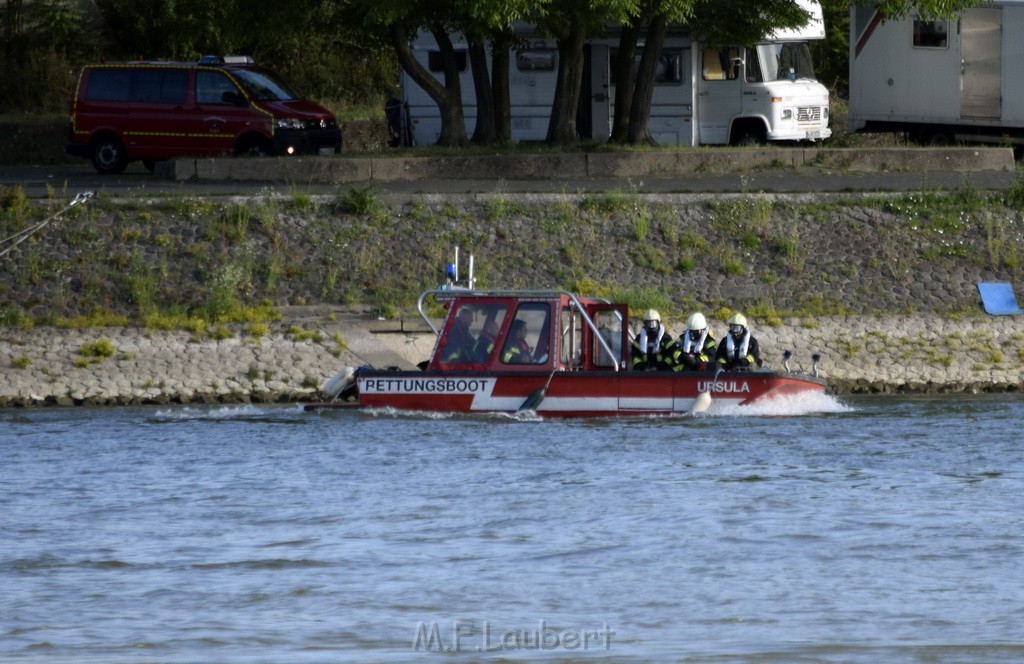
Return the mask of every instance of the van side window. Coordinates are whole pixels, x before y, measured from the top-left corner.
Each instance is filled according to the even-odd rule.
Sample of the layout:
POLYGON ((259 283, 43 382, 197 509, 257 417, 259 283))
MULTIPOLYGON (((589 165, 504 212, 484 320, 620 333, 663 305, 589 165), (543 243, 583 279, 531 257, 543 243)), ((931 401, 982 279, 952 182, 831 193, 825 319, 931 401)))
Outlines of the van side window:
MULTIPOLYGON (((441 52, 437 50, 428 51, 428 69, 432 72, 444 72, 443 60, 441 56, 441 52)), ((467 70, 468 56, 467 51, 463 50, 456 50, 454 53, 458 72, 463 72, 467 70)))
POLYGON ((135 82, 132 100, 142 102, 177 103, 181 104, 185 103, 188 72, 182 69, 140 69, 135 71, 135 82))
POLYGON ((84 96, 87 101, 130 101, 131 95, 131 82, 132 74, 130 69, 106 68, 94 68, 90 73, 87 89, 84 96))
POLYGON ((230 92, 242 96, 236 85, 222 72, 207 70, 199 70, 196 75, 196 103, 201 104, 230 104, 231 102, 225 101, 224 94, 230 92))
POLYGON ((715 80, 734 80, 738 74, 738 69, 735 63, 739 57, 738 48, 734 47, 719 49, 704 49, 702 55, 703 64, 702 69, 703 79, 708 81, 715 80))

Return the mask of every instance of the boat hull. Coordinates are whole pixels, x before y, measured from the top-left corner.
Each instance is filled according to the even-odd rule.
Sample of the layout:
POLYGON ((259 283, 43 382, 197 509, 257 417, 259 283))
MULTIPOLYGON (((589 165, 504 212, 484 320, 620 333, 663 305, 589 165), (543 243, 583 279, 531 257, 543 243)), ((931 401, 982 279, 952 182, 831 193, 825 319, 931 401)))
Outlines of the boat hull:
POLYGON ((567 372, 481 372, 393 371, 362 369, 357 376, 358 404, 363 407, 438 412, 469 413, 516 412, 531 404, 539 415, 575 417, 685 414, 691 412, 701 392, 709 392, 715 404, 744 405, 767 399, 803 393, 824 393, 825 382, 807 375, 767 371, 745 372, 621 372, 611 371, 567 372))

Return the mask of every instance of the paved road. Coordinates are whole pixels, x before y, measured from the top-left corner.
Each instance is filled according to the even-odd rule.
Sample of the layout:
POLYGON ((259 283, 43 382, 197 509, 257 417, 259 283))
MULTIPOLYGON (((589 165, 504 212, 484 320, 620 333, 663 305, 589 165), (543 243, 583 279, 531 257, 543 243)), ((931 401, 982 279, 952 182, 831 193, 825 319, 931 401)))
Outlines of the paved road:
MULTIPOLYGON (((606 191, 661 193, 775 192, 780 193, 863 192, 880 192, 970 188, 989 190, 1006 189, 1019 177, 1014 172, 908 172, 892 173, 860 172, 826 173, 812 167, 732 174, 694 174, 689 176, 651 177, 632 179, 512 180, 452 180, 438 179, 407 182, 374 183, 374 187, 383 193, 404 194, 426 193, 447 194, 470 193, 568 193, 606 191)), ((182 194, 197 196, 246 195, 269 189, 286 193, 300 192, 331 194, 348 188, 346 184, 333 184, 282 182, 278 183, 231 181, 172 181, 151 176, 140 164, 132 164, 123 174, 108 176, 98 174, 87 164, 43 166, 0 166, 0 185, 22 185, 30 197, 46 197, 52 192, 69 197, 80 191, 95 191, 99 194, 124 196, 182 194)))

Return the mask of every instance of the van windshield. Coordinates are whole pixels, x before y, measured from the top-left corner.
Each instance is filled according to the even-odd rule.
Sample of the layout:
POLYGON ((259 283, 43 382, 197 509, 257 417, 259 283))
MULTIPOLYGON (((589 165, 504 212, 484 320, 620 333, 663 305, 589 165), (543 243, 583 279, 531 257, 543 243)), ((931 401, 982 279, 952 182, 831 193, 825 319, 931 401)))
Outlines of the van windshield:
MULTIPOLYGON (((780 79, 816 79, 808 42, 788 42, 782 43, 759 44, 756 48, 760 62, 763 80, 768 81, 780 79)), ((748 68, 752 65, 748 55, 748 68)))
POLYGON ((241 81, 253 97, 259 100, 272 101, 290 100, 299 98, 289 86, 274 74, 266 70, 248 69, 235 69, 230 72, 241 81))

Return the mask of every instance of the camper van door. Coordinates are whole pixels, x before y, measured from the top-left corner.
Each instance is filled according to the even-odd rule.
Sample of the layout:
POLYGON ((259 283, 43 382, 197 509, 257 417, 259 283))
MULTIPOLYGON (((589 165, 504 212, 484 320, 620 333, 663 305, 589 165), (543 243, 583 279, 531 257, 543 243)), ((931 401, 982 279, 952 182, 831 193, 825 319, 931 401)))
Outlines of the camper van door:
POLYGON ((736 64, 739 59, 739 50, 736 46, 722 48, 700 48, 701 76, 699 81, 698 104, 698 115, 700 144, 704 145, 728 143, 732 119, 741 111, 741 79, 739 74, 741 67, 736 64))

